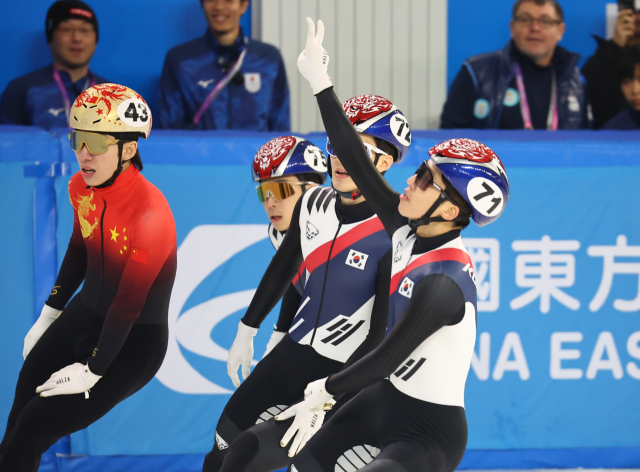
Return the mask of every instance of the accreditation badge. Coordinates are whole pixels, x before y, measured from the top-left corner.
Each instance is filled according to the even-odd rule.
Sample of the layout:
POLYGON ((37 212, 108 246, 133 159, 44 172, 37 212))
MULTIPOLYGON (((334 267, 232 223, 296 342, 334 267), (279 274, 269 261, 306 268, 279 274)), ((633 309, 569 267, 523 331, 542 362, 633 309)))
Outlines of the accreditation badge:
POLYGON ((261 88, 261 77, 260 73, 244 73, 244 82, 246 90, 250 93, 257 93, 261 88))

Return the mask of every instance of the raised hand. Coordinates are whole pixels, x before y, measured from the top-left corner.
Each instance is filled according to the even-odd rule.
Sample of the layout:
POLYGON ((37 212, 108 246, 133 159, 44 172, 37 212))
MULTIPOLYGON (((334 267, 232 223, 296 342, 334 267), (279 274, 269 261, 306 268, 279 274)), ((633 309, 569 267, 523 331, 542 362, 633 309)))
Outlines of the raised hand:
POLYGON ((315 95, 332 86, 331 80, 327 71, 329 60, 329 55, 322 45, 324 34, 324 25, 322 21, 318 20, 317 35, 315 26, 312 19, 307 16, 307 39, 306 46, 299 56, 297 62, 298 68, 301 73, 308 81, 315 95))

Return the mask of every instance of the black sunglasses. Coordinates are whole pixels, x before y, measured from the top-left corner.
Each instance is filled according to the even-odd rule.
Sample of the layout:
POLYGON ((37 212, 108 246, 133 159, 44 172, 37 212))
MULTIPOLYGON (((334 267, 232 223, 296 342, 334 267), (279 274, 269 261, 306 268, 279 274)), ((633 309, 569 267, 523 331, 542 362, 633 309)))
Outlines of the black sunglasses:
POLYGON ((450 202, 454 205, 458 207, 460 212, 466 215, 468 213, 463 208, 448 195, 447 191, 434 182, 433 175, 425 160, 415 172, 415 183, 418 188, 423 191, 426 191, 430 185, 434 186, 440 193, 442 198, 450 202))

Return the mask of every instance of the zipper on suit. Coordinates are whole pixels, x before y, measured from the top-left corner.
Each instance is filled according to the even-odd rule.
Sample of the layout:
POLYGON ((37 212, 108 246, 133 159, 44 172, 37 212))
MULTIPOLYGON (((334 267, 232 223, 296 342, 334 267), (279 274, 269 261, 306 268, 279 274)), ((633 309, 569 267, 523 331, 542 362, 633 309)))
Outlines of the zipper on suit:
POLYGON ((331 245, 326 264, 323 285, 321 293, 321 297, 317 316, 315 325, 312 337, 309 345, 312 346, 319 323, 322 308, 324 299, 324 295, 328 273, 329 264, 331 259, 331 256, 335 241, 337 238, 341 228, 342 224, 342 220, 340 218, 338 228, 335 234, 331 245))
POLYGON ((100 220, 101 245, 102 270, 100 286, 95 309, 94 308, 94 313, 98 313, 98 309, 100 305, 100 301, 103 287, 104 283, 105 265, 104 244, 104 235, 103 228, 104 216, 106 211, 107 205, 106 200, 103 199, 104 205, 100 220))

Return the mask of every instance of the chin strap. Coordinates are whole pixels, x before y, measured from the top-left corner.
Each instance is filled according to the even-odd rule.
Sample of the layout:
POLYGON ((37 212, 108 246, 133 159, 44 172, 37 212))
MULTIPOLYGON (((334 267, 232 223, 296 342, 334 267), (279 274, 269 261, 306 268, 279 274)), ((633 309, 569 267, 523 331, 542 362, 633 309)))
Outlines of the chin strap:
POLYGON ((434 217, 432 218, 430 217, 441 204, 445 199, 444 195, 441 193, 440 197, 435 201, 429 209, 423 216, 416 220, 410 219, 408 223, 411 229, 415 231, 420 226, 424 225, 428 225, 432 222, 445 222, 446 220, 440 216, 434 217))
POLYGON ((118 158, 118 165, 116 170, 110 178, 102 184, 97 186, 94 186, 94 188, 98 188, 100 189, 108 187, 112 185, 115 181, 122 171, 122 160, 121 155, 122 153, 119 149, 118 158))
MULTIPOLYGON (((333 178, 332 181, 332 187, 335 192, 340 196, 352 200, 356 200, 362 196, 361 190, 357 189, 353 191, 343 192, 338 190, 333 187, 333 178)), ((375 155, 374 166, 377 166, 380 154, 376 153, 375 155)), ((328 161, 328 168, 330 177, 332 174, 330 162, 330 158, 328 161)), ((386 171, 382 171, 380 175, 385 175, 386 171)))
POLYGON ((356 200, 362 196, 362 194, 360 190, 356 189, 353 191, 347 192, 343 192, 336 189, 332 186, 333 190, 340 196, 351 200, 356 200))

